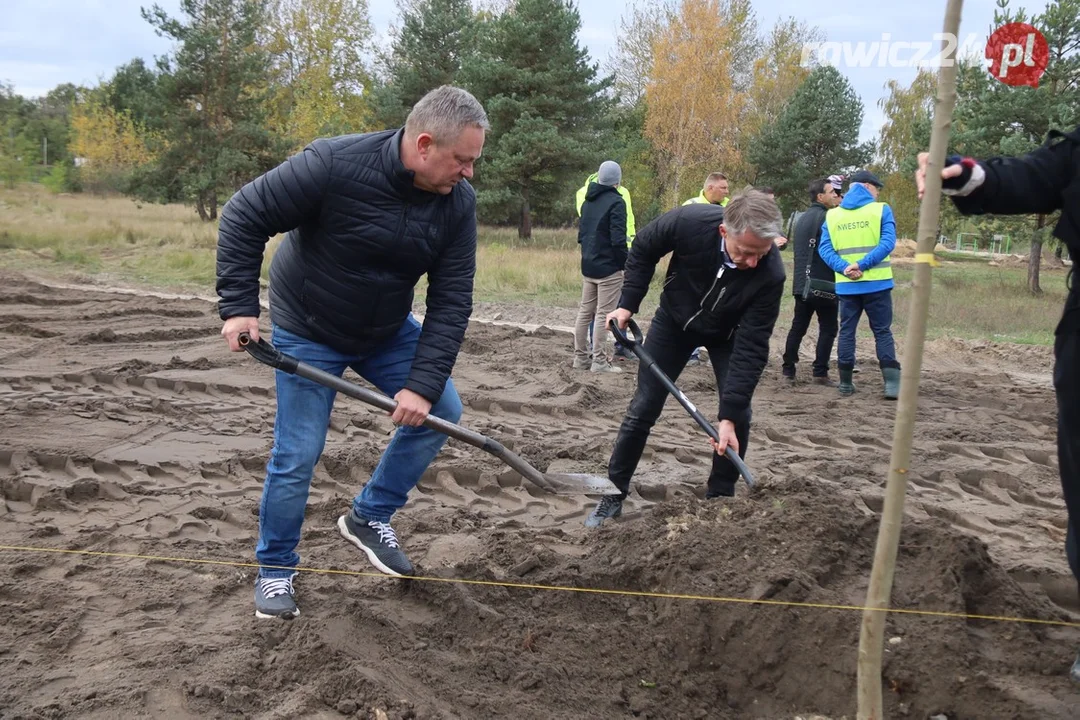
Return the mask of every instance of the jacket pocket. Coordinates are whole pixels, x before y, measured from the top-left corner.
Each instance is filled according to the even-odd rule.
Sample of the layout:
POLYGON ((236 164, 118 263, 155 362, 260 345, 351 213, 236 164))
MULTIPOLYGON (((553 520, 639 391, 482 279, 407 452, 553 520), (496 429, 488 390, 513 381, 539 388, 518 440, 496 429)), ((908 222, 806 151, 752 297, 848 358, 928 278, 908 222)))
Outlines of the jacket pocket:
POLYGON ((373 302, 373 309, 369 323, 369 331, 376 335, 383 336, 396 331, 405 320, 412 310, 413 292, 412 287, 392 287, 383 289, 375 298, 373 302))

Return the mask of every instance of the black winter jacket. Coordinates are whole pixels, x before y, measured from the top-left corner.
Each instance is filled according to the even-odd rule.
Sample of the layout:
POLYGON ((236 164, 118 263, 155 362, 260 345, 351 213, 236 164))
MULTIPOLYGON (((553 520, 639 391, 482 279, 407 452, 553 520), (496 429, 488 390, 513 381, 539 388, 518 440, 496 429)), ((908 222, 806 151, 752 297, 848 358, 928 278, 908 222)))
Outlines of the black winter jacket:
POLYGON ((747 409, 768 359, 769 343, 779 312, 786 276, 779 249, 774 246, 753 269, 726 268, 721 276, 717 277, 723 262, 719 230, 725 208, 712 204, 689 204, 669 211, 650 223, 637 234, 629 253, 619 306, 637 314, 659 261, 671 253, 660 304, 684 331, 701 338, 701 345, 733 343, 725 387, 721 389, 720 418, 734 420, 747 409))
MULTIPOLYGON (((967 196, 951 196, 952 200, 958 210, 964 215, 998 214, 1007 215, 1061 212, 1052 234, 1067 244, 1071 258, 1080 258, 1080 125, 1068 133, 1051 132, 1042 146, 1020 157, 995 157, 978 161, 985 172, 985 181, 967 196)), ((955 185, 956 181, 945 181, 945 186, 955 185)))
POLYGON ((628 255, 626 231, 627 216, 626 203, 616 187, 590 182, 582 207, 577 240, 581 246, 581 270, 584 278, 601 279, 623 270, 628 255))
POLYGON ((217 287, 220 317, 259 316, 259 273, 266 243, 274 234, 287 233, 274 257, 270 269, 270 311, 273 322, 297 334, 347 354, 364 354, 398 332, 412 309, 414 288, 421 276, 428 274, 427 310, 414 361, 405 387, 434 402, 440 397, 454 365, 471 315, 477 237, 474 189, 463 180, 447 196, 423 191, 413 185, 413 175, 400 161, 402 129, 318 139, 274 169, 248 183, 230 199, 221 212, 217 258, 217 287))
POLYGON ((817 251, 817 244, 821 237, 821 230, 826 214, 826 206, 814 201, 807 210, 801 214, 795 228, 792 243, 794 255, 793 266, 793 295, 798 297, 802 295, 805 283, 807 263, 810 263, 811 278, 831 282, 835 282, 835 275, 832 269, 826 264, 817 251), (811 249, 810 240, 815 240, 815 247, 811 249))

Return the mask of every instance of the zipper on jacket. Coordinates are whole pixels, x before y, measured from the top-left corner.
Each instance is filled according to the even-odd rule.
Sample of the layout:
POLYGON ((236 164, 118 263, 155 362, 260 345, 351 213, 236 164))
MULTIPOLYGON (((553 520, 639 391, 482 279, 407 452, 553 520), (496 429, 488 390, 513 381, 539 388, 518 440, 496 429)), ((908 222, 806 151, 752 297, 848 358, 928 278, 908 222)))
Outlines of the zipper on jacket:
MULTIPOLYGON (((727 269, 724 265, 724 258, 720 257, 720 268, 713 280, 713 284, 709 286, 705 294, 701 298, 699 304, 702 309, 693 314, 683 327, 684 330, 688 328, 693 321, 697 319, 698 315, 705 312, 705 301, 716 287, 716 283, 720 282, 720 277, 724 277, 724 273, 727 269)), ((713 310, 716 310, 716 305, 721 300, 716 297, 716 303, 713 304, 713 310)))
MULTIPOLYGON (((724 293, 724 288, 721 288, 717 298, 712 307, 710 312, 715 312, 718 305, 724 293)), ((717 281, 722 278, 722 276, 726 270, 726 266, 722 266, 720 271, 718 274, 716 279, 717 281)), ((715 287, 715 280, 714 285, 715 287)))

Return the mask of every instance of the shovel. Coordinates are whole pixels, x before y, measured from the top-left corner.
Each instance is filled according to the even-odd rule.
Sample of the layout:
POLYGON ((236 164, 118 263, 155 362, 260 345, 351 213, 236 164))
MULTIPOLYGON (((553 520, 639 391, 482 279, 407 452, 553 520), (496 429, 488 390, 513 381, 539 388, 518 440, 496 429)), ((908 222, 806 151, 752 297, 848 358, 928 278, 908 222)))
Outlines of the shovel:
MULTIPOLYGON (((616 495, 622 492, 606 478, 585 474, 541 473, 497 441, 429 414, 424 422, 424 426, 494 455, 520 474, 525 480, 548 493, 564 495, 616 495)), ((391 413, 397 408, 397 402, 391 398, 321 370, 283 353, 261 338, 254 342, 248 333, 240 333, 238 343, 258 361, 288 373, 298 375, 368 404, 391 413)))
MULTIPOLYGON (((633 336, 632 340, 620 329, 613 319, 609 324, 610 330, 620 344, 632 350, 642 363, 646 365, 698 424, 714 441, 718 440, 718 431, 697 409, 686 396, 655 363, 643 346, 644 339, 640 329, 631 318, 628 322, 628 328, 633 336)), ((754 487, 755 480, 752 474, 737 452, 728 446, 725 451, 725 457, 734 464, 749 487, 754 487)))

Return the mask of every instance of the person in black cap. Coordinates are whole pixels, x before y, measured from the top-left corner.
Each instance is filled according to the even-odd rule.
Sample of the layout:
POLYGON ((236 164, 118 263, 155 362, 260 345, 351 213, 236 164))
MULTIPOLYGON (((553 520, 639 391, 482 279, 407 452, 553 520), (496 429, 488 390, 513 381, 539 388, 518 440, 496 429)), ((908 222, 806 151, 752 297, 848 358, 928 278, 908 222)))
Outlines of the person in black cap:
POLYGON ((856 331, 861 315, 865 312, 876 341, 876 353, 884 380, 884 397, 891 400, 897 399, 900 385, 900 365, 896 359, 895 344, 891 329, 893 313, 891 293, 894 286, 890 257, 896 243, 895 217, 887 203, 876 201, 883 184, 875 175, 866 170, 859 170, 850 177, 849 191, 839 206, 828 211, 822 229, 819 254, 835 274, 835 291, 840 301, 840 328, 837 357, 840 382, 838 389, 843 396, 855 393, 853 380, 856 331))

